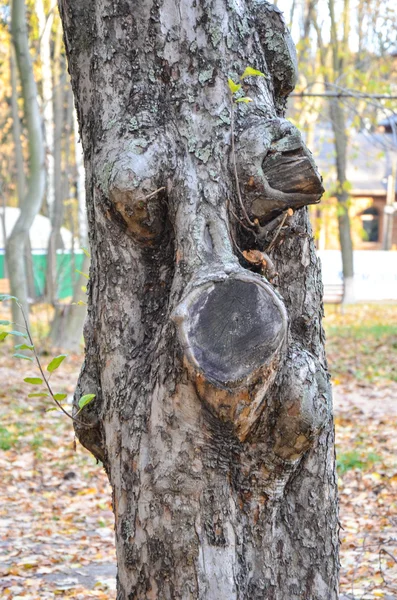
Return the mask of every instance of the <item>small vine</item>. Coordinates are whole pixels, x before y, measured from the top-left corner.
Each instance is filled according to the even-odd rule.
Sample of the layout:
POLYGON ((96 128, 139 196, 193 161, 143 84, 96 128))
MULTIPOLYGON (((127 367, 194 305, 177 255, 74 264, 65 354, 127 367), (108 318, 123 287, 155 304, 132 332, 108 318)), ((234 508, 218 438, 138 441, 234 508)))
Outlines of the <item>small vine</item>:
MULTIPOLYGON (((17 297, 7 294, 2 294, 0 297, 0 302, 7 301, 15 302, 21 311, 23 322, 25 324, 20 324, 7 320, 0 320, 0 326, 10 326, 15 325, 26 332, 15 330, 4 330, 0 331, 0 341, 4 341, 9 336, 24 338, 25 341, 15 346, 16 353, 13 354, 14 357, 22 360, 26 360, 33 363, 35 362, 40 373, 41 377, 28 377, 24 378, 24 382, 36 386, 43 386, 42 390, 28 394, 28 398, 41 397, 50 397, 56 406, 47 410, 59 410, 77 424, 86 428, 93 428, 91 424, 81 421, 67 411, 61 403, 68 395, 64 393, 54 393, 50 383, 50 377, 53 372, 58 369, 61 364, 68 355, 62 354, 55 357, 50 361, 45 369, 40 360, 39 354, 35 346, 24 309, 17 297), (22 351, 32 352, 31 356, 22 353, 22 351)), ((96 394, 85 394, 79 399, 78 403, 79 409, 76 415, 80 413, 84 407, 94 400, 96 394)))

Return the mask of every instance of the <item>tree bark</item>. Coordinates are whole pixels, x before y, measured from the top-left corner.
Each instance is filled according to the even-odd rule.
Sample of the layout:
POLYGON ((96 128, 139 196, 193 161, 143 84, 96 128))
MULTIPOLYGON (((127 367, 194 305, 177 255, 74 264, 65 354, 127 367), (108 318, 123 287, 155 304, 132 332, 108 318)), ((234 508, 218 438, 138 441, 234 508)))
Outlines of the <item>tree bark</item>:
POLYGON ((128 0, 112 1, 60 0, 60 8, 85 157, 91 261, 87 320, 85 328, 86 358, 74 400, 89 392, 97 396, 79 415, 88 426, 76 428, 80 441, 105 465, 113 490, 118 566, 118 599, 293 600, 336 600, 338 595, 338 524, 330 389, 321 323, 322 284, 305 205, 319 201, 323 189, 316 168, 296 129, 284 119, 284 106, 296 79, 295 51, 279 10, 265 2, 142 0, 139 5, 128 0), (242 81, 251 102, 234 104, 235 153, 231 151, 231 100, 226 77, 237 79, 248 65, 266 74, 242 81))
MULTIPOLYGON (((20 215, 7 241, 6 248, 7 265, 12 295, 17 296, 28 316, 27 281, 24 260, 24 252, 28 233, 35 217, 40 209, 43 197, 45 184, 44 155, 44 147, 42 129, 42 121, 37 100, 37 89, 33 74, 29 50, 24 0, 12 0, 12 39, 15 49, 16 59, 21 82, 24 111, 28 135, 29 159, 29 166, 26 197, 20 203, 21 210, 20 215)), ((14 322, 19 319, 18 309, 12 302, 13 318, 14 322)))

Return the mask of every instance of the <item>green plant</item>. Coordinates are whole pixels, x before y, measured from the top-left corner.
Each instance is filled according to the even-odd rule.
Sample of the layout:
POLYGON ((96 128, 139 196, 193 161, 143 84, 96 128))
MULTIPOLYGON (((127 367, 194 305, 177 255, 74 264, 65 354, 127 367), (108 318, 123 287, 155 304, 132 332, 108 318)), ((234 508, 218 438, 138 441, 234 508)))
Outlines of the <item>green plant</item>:
POLYGON ((60 403, 68 396, 64 393, 54 392, 50 384, 50 378, 52 373, 57 370, 67 356, 64 354, 58 355, 51 360, 45 369, 41 363, 38 352, 35 347, 24 310, 17 297, 6 294, 0 296, 0 302, 8 300, 15 302, 18 306, 21 312, 24 324, 17 324, 7 320, 0 320, 0 325, 5 326, 10 326, 15 325, 26 332, 13 329, 0 331, 0 341, 5 340, 9 335, 19 338, 23 338, 25 341, 15 346, 17 352, 12 355, 19 359, 36 362, 41 377, 27 377, 23 379, 28 384, 42 387, 38 391, 28 394, 28 398, 41 397, 48 397, 52 399, 57 406, 47 410, 60 410, 67 416, 75 422, 85 427, 90 427, 90 425, 79 420, 76 417, 86 405, 93 401, 95 394, 85 394, 78 401, 79 409, 75 416, 71 415, 60 403), (22 351, 29 351, 31 355, 22 354, 22 351))
MULTIPOLYGON (((234 105, 238 103, 249 103, 253 101, 250 97, 243 95, 237 95, 241 93, 242 86, 241 82, 237 84, 230 78, 228 78, 228 84, 230 92, 231 107, 230 110, 231 140, 231 147, 234 173, 238 199, 244 217, 248 224, 255 229, 257 229, 257 224, 251 221, 245 208, 241 195, 240 187, 237 170, 235 147, 235 124, 234 105)), ((240 80, 244 80, 246 77, 255 76, 265 77, 265 74, 251 67, 246 67, 243 74, 240 76, 240 80)))
POLYGON ((343 475, 348 471, 353 469, 364 470, 369 468, 375 463, 380 461, 381 457, 375 453, 371 452, 367 454, 361 453, 356 450, 351 451, 347 452, 338 455, 337 460, 337 469, 339 474, 343 475))
POLYGON ((0 449, 4 451, 6 451, 10 449, 15 443, 17 438, 17 436, 10 431, 5 427, 0 427, 0 449))

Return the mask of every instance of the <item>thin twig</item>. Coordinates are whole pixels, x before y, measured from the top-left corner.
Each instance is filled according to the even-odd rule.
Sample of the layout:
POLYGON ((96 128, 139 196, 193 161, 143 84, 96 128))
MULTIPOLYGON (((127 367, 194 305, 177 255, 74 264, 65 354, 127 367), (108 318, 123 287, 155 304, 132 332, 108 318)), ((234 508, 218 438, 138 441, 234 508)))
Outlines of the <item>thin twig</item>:
POLYGON ((236 185, 237 194, 240 206, 243 213, 244 217, 251 227, 255 229, 257 228, 256 223, 252 222, 248 215, 241 196, 239 180, 237 170, 236 158, 234 138, 234 109, 233 96, 231 96, 231 109, 230 113, 231 117, 231 146, 233 163, 234 173, 236 185))
POLYGON ((256 237, 255 231, 254 233, 251 228, 246 225, 236 214, 231 207, 230 199, 228 199, 227 203, 227 207, 230 212, 235 219, 243 228, 251 233, 256 237))
POLYGON ((165 190, 166 189, 163 185, 163 187, 157 189, 149 194, 142 199, 145 200, 146 200, 150 198, 155 195, 161 191, 165 190))
POLYGON ((48 380, 44 372, 33 341, 30 331, 25 313, 23 308, 21 304, 17 302, 22 314, 25 325, 25 327, 31 346, 32 346, 34 355, 39 369, 43 379, 49 392, 51 397, 61 411, 72 420, 78 424, 84 427, 89 428, 94 428, 93 424, 86 423, 77 419, 68 412, 63 407, 60 403, 55 397, 48 380))
POLYGON ((275 243, 280 232, 282 228, 283 227, 288 215, 288 211, 285 211, 283 218, 280 224, 277 229, 275 234, 267 249, 266 248, 266 252, 270 252, 274 246, 275 243))

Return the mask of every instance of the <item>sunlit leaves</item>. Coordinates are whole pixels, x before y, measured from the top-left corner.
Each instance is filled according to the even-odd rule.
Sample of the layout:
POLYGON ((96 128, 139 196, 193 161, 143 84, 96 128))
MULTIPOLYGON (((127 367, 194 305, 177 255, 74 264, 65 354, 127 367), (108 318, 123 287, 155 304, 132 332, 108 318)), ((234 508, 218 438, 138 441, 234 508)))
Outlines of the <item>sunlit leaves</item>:
POLYGON ((266 77, 266 75, 258 70, 248 66, 249 67, 246 67, 244 72, 241 76, 240 79, 245 79, 246 77, 253 76, 257 76, 266 77))
POLYGON ((19 331, 12 330, 10 331, 4 331, 0 333, 0 340, 1 340, 5 339, 8 335, 12 335, 18 337, 22 337, 26 338, 28 337, 27 334, 23 333, 19 331))
POLYGON ((19 344, 15 346, 15 349, 22 350, 28 350, 33 351, 35 346, 27 344, 23 343, 24 344, 19 344))
POLYGON ((51 360, 51 361, 47 367, 47 371, 51 373, 56 370, 67 356, 68 355, 59 355, 51 360))
POLYGON ((86 406, 88 404, 94 399, 96 395, 94 394, 88 394, 84 395, 80 398, 78 403, 80 410, 86 406))
POLYGON ((21 359, 31 361, 29 362, 33 362, 33 359, 30 357, 19 353, 15 353, 14 355, 13 353, 13 357, 21 359))
POLYGON ((234 94, 240 90, 242 86, 240 85, 242 84, 236 84, 230 77, 228 80, 228 85, 230 90, 232 94, 234 94))
POLYGON ((89 275, 88 274, 81 271, 77 269, 76 268, 76 272, 87 279, 87 280, 89 279, 89 275))
POLYGON ((34 385, 40 385, 44 383, 42 378, 36 377, 26 377, 25 379, 24 377, 24 382, 34 385))

